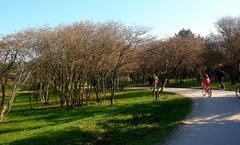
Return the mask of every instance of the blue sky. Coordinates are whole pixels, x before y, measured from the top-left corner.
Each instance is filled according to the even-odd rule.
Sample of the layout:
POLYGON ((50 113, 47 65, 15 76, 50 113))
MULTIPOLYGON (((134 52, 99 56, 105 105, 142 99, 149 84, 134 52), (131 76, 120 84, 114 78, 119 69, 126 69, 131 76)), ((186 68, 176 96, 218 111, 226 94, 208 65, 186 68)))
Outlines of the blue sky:
POLYGON ((83 21, 90 20, 96 22, 103 22, 113 20, 128 25, 135 25, 153 28, 150 33, 159 37, 169 37, 183 28, 190 28, 195 33, 205 35, 210 32, 215 32, 214 27, 214 23, 223 16, 240 16, 240 0, 0 0, 0 34, 7 34, 16 32, 29 27, 37 27, 45 25, 49 25, 53 27, 59 24, 67 24, 79 21, 83 21))

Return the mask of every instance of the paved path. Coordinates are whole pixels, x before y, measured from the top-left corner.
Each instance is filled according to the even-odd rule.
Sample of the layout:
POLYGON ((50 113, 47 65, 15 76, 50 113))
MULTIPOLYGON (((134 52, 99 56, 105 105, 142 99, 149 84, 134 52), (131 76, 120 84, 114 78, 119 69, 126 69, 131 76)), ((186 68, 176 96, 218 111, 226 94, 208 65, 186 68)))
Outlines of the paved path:
MULTIPOLYGON (((213 90, 213 94, 211 98, 203 97, 201 93, 201 90, 195 89, 171 88, 167 88, 163 91, 175 92, 176 93, 182 94, 193 99, 193 109, 191 113, 187 117, 185 121, 183 121, 183 125, 180 125, 167 140, 163 143, 158 145, 240 145, 240 99, 238 99, 233 91, 225 91, 213 90)), ((143 89, 150 89, 148 88, 140 88, 143 89)), ((140 89, 139 87, 134 89, 140 89)))
POLYGON ((240 145, 240 99, 236 98, 234 92, 230 91, 223 91, 213 90, 213 94, 211 98, 202 97, 201 90, 189 89, 180 89, 166 88, 165 91, 168 91, 182 94, 189 97, 193 98, 193 108, 192 113, 190 113, 185 121, 174 132, 166 141, 166 142, 160 145, 240 145))

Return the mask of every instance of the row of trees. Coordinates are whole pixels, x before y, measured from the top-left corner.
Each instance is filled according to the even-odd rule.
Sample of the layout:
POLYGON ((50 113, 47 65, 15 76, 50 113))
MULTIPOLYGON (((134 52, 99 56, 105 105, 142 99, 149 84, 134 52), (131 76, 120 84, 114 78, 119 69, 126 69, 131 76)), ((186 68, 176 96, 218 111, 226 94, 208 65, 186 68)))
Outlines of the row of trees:
POLYGON ((181 81, 181 79, 186 78, 195 78, 199 80, 201 75, 207 71, 214 80, 215 73, 217 68, 219 64, 223 64, 226 75, 226 79, 230 79, 233 85, 235 84, 237 75, 240 71, 240 17, 231 17, 227 16, 220 19, 215 23, 216 29, 218 33, 214 34, 212 33, 204 38, 193 34, 190 29, 183 29, 173 36, 165 40, 155 40, 145 46, 143 53, 144 58, 141 62, 142 64, 140 68, 141 70, 136 74, 142 74, 144 79, 149 75, 156 74, 160 79, 159 84, 162 89, 167 79, 173 78, 181 81))
POLYGON ((193 34, 190 29, 183 29, 173 36, 165 40, 154 40, 147 44, 142 48, 141 55, 142 60, 141 60, 139 68, 137 72, 135 72, 136 75, 140 75, 143 77, 135 77, 142 79, 150 77, 155 78, 152 76, 156 75, 160 79, 155 86, 153 90, 154 95, 158 100, 159 95, 162 91, 167 81, 172 78, 180 81, 185 78, 195 78, 198 80, 200 80, 202 73, 208 73, 214 80, 216 71, 218 68, 219 64, 223 64, 226 75, 226 79, 230 79, 233 85, 236 83, 237 74, 239 74, 240 70, 240 17, 223 17, 217 21, 215 25, 218 33, 214 34, 210 34, 204 38, 193 34))
POLYGON ((157 100, 168 79, 173 78, 181 79, 185 76, 198 78, 201 73, 206 70, 210 72, 217 64, 222 63, 234 71, 230 72, 230 76, 234 76, 233 72, 238 69, 240 57, 239 49, 240 41, 240 17, 224 17, 216 23, 219 33, 217 34, 212 34, 205 38, 195 35, 189 30, 184 29, 174 36, 164 40, 155 39, 148 34, 148 29, 140 27, 130 27, 114 22, 102 23, 82 22, 69 25, 61 25, 54 28, 45 27, 36 29, 30 29, 13 34, 1 37, 0 42, 0 63, 1 67, 0 71, 1 87, 2 95, 0 101, 0 105, 1 117, 9 112, 21 84, 27 85, 29 90, 34 91, 30 97, 30 105, 33 97, 40 99, 43 104, 48 104, 52 92, 59 95, 59 101, 62 106, 79 106, 90 103, 88 102, 94 99, 90 96, 94 92, 96 102, 101 102, 107 92, 111 93, 110 102, 114 105, 114 98, 117 87, 121 86, 123 79, 133 76, 140 76, 144 79, 154 75, 158 76, 159 80, 153 91, 157 100), (11 86, 11 90, 10 101, 5 99, 7 87, 11 86))
POLYGON ((97 102, 101 102, 102 96, 106 94, 107 90, 111 90, 111 104, 114 104, 115 90, 119 83, 120 78, 124 77, 127 73, 134 70, 137 62, 136 59, 137 48, 142 47, 149 38, 146 34, 147 29, 138 27, 129 27, 116 23, 112 22, 100 24, 100 23, 83 22, 65 26, 59 26, 53 29, 47 28, 31 29, 12 35, 8 35, 1 38, 1 69, 0 76, 2 83, 1 111, 2 117, 10 111, 12 104, 15 99, 19 86, 23 83, 29 85, 29 90, 33 91, 30 101, 31 102, 32 97, 37 97, 44 104, 48 104, 50 95, 49 92, 54 91, 58 94, 61 106, 67 105, 68 106, 77 106, 90 103, 90 95, 94 90, 97 102), (5 103, 5 95, 7 84, 12 85, 11 99, 5 103))
POLYGON ((206 72, 215 80, 215 74, 219 64, 223 64, 226 75, 226 79, 230 79, 233 85, 236 83, 237 74, 239 74, 240 70, 240 17, 223 17, 216 22, 216 28, 218 33, 214 34, 210 34, 204 38, 197 36, 192 33, 190 29, 183 29, 173 36, 165 40, 154 40, 147 44, 142 48, 142 52, 140 66, 136 74, 143 76, 139 79, 149 77, 154 78, 155 75, 160 79, 155 86, 153 90, 154 95, 158 100, 159 95, 162 91, 167 81, 172 78, 180 81, 184 78, 195 78, 200 81, 201 75, 206 72))
POLYGON ((167 39, 163 41, 159 40, 155 40, 145 46, 141 52, 141 66, 139 67, 140 71, 144 72, 149 78, 149 75, 153 76, 156 75, 159 79, 159 80, 153 90, 155 96, 158 100, 159 95, 162 91, 168 79, 179 76, 177 72, 183 72, 184 70, 188 70, 188 72, 193 71, 199 67, 201 58, 200 58, 203 46, 202 40, 200 37, 196 37, 188 30, 183 29, 175 36, 167 39), (186 35, 180 35, 185 32, 190 33, 186 35))

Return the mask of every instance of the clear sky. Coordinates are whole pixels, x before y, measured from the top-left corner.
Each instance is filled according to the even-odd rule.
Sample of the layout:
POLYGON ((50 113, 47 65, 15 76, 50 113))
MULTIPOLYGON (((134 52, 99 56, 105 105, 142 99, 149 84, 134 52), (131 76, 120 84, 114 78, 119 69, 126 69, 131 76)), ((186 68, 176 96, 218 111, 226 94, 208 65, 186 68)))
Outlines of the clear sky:
POLYGON ((80 21, 90 20, 96 22, 103 22, 113 20, 128 25, 133 25, 144 26, 152 28, 151 34, 161 37, 169 37, 183 28, 190 28, 195 33, 205 35, 210 32, 214 32, 214 23, 223 16, 240 16, 240 0, 0 0, 0 34, 7 34, 16 32, 29 27, 37 27, 45 25, 55 26, 59 24, 67 24, 80 21))

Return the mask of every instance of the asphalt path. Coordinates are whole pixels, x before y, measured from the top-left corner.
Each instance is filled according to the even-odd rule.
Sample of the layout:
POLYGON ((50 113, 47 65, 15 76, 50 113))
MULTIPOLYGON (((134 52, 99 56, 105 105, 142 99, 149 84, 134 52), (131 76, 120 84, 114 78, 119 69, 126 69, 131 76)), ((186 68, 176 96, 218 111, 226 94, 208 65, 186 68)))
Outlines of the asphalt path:
MULTIPOLYGON (((198 89, 174 88, 165 88, 164 91, 178 93, 188 97, 192 98, 193 102, 193 106, 192 111, 176 130, 168 137, 164 143, 158 145, 240 145, 240 99, 237 98, 234 91, 214 90, 212 92, 212 97, 206 97, 202 95, 202 91, 198 89)), ((134 88, 137 89, 151 89, 149 88, 134 88)))
POLYGON ((166 88, 165 91, 179 93, 192 98, 193 102, 193 106, 192 111, 183 122, 163 144, 164 145, 240 145, 240 99, 238 99, 233 91, 214 90, 211 98, 206 97, 202 96, 201 90, 195 89, 171 88, 166 88))

